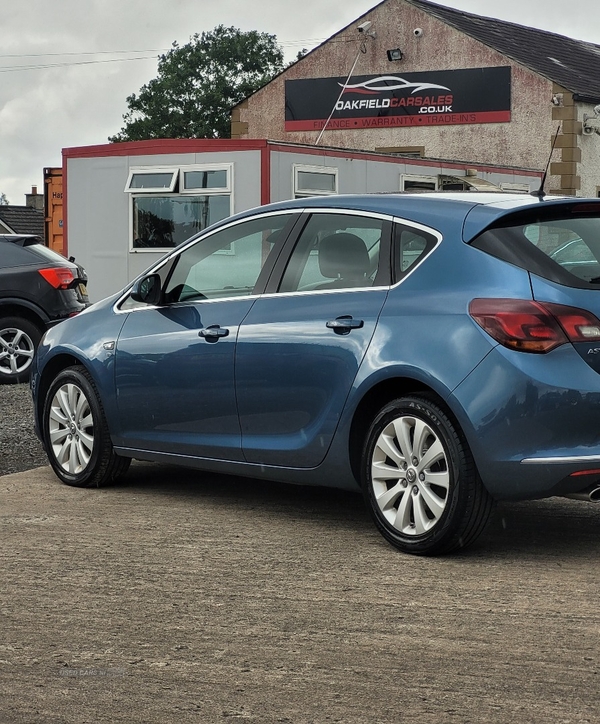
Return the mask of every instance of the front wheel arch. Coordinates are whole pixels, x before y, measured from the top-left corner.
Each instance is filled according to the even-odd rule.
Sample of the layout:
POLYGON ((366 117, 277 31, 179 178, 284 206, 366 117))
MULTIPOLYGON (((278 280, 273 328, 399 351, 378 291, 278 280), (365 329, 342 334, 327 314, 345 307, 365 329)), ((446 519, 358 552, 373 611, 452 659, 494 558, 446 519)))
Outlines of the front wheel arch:
POLYGON ((68 485, 79 487, 100 487, 111 484, 126 472, 131 461, 116 454, 113 447, 101 399, 92 376, 82 365, 75 365, 63 369, 51 381, 45 393, 40 427, 44 444, 52 468, 61 481, 68 485))
POLYGON ((41 426, 45 400, 49 388, 53 381, 59 373, 68 368, 78 366, 85 367, 80 360, 73 356, 68 354, 58 354, 46 363, 37 382, 36 398, 37 404, 37 419, 41 426))

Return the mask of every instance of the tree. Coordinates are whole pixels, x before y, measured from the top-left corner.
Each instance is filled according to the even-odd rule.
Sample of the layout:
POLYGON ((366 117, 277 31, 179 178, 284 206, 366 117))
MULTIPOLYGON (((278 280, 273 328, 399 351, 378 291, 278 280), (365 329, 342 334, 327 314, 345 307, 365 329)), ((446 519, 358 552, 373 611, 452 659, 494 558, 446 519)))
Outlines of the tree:
POLYGON ((138 94, 132 94, 127 99, 128 111, 123 117, 125 124, 119 133, 108 139, 113 142, 159 138, 225 138, 230 136, 230 109, 265 84, 284 68, 283 53, 274 35, 252 31, 245 32, 233 27, 219 25, 212 31, 192 36, 189 43, 180 46, 175 42, 169 51, 159 57, 157 77, 142 86, 138 94))
POLYGON ((9 202, 7 198, 4 193, 0 193, 0 205, 9 205, 9 202))

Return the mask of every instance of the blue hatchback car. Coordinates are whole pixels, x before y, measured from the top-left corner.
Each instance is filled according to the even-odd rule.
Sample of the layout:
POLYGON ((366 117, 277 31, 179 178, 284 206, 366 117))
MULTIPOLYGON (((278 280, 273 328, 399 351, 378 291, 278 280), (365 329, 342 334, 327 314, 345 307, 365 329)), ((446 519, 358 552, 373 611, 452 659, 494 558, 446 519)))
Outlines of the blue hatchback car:
POLYGON ((69 486, 103 486, 124 475, 132 458, 181 464, 206 470, 288 482, 361 489, 378 529, 391 544, 408 553, 434 555, 469 545, 483 530, 495 500, 520 500, 562 495, 600 499, 600 200, 469 193, 448 194, 338 196, 303 199, 252 210, 217 224, 170 252, 130 286, 45 333, 31 374, 37 430, 56 475, 69 486))

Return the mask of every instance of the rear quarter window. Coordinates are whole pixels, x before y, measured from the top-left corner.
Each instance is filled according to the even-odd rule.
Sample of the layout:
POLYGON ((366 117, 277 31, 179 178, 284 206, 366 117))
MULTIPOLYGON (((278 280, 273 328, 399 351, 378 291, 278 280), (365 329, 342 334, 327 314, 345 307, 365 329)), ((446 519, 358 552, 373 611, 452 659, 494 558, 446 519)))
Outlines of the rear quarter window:
POLYGON ((426 231, 410 226, 396 223, 394 230, 394 254, 395 260, 394 264, 395 280, 397 281, 410 272, 434 247, 437 241, 436 237, 426 231))
POLYGON ((8 268, 16 268, 14 267, 29 265, 37 262, 38 260, 24 248, 16 245, 11 242, 0 242, 0 270, 8 268))

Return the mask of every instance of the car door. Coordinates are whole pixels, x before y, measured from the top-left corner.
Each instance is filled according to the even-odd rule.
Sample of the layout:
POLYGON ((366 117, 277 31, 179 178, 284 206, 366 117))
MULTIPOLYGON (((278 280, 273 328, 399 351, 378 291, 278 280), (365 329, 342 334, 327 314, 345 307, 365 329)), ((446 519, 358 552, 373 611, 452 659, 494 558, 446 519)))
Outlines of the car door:
POLYGON ((391 222, 382 216, 348 212, 315 210, 306 220, 290 255, 280 258, 266 292, 252 306, 240 327, 236 352, 236 385, 244 458, 253 463, 299 467, 315 467, 322 461, 330 445, 343 407, 372 336, 389 289, 391 222))
POLYGON ((220 459, 241 460, 241 437, 234 387, 234 352, 240 324, 256 300, 255 291, 266 280, 293 219, 291 213, 274 213, 239 222, 205 236, 176 254, 163 281, 162 302, 157 306, 142 306, 127 298, 120 309, 128 314, 117 343, 115 368, 120 429, 118 444, 131 448, 220 459))

